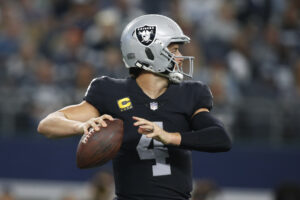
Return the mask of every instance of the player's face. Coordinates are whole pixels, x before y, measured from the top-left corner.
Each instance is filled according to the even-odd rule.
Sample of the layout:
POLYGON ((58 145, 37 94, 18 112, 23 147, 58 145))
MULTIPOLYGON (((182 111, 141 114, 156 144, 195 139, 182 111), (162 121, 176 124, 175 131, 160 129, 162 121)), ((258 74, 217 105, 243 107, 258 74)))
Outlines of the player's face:
MULTIPOLYGON (((169 51, 176 56, 182 56, 182 55, 179 50, 179 46, 180 48, 179 44, 175 43, 171 43, 168 47, 169 51)), ((182 66, 183 62, 183 58, 175 58, 175 60, 180 67, 182 66)))

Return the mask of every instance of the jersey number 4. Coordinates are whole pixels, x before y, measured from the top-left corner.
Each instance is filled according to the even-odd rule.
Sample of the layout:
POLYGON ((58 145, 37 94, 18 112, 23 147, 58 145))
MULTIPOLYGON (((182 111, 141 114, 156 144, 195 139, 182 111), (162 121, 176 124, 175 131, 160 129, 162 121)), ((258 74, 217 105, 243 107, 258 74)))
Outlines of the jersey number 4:
MULTIPOLYGON (((166 163, 166 158, 170 157, 169 156, 168 149, 164 145, 164 144, 154 139, 150 138, 148 138, 144 135, 143 134, 136 148, 140 159, 142 160, 155 159, 156 163, 156 164, 152 166, 152 170, 153 176, 157 176, 170 175, 171 173, 171 169, 170 165, 166 163), (150 148, 150 144, 153 139, 153 148, 150 148)), ((163 128, 163 123, 161 122, 155 122, 156 124, 162 128, 163 128)))

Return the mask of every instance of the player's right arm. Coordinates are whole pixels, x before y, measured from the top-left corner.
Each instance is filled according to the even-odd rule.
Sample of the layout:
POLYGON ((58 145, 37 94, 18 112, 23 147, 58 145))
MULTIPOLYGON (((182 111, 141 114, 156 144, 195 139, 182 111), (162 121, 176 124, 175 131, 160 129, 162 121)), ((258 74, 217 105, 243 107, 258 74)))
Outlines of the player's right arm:
POLYGON ((83 100, 80 104, 68 106, 61 109, 50 114, 40 121, 38 128, 38 132, 44 135, 49 138, 53 138, 66 137, 80 134, 87 133, 89 128, 94 128, 95 130, 99 130, 100 126, 105 127, 106 125, 104 119, 112 120, 113 118, 109 115, 102 115, 101 117, 99 112, 94 106, 87 102, 83 100))

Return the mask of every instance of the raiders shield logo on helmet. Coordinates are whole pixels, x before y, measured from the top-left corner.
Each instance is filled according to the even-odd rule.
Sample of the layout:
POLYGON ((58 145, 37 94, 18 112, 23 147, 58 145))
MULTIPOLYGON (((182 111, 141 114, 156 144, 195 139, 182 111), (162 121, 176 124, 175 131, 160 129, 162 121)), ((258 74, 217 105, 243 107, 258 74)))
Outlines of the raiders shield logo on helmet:
POLYGON ((137 28, 136 29, 136 35, 140 43, 141 43, 146 46, 148 46, 154 41, 156 33, 156 26, 149 26, 145 25, 145 26, 137 28))

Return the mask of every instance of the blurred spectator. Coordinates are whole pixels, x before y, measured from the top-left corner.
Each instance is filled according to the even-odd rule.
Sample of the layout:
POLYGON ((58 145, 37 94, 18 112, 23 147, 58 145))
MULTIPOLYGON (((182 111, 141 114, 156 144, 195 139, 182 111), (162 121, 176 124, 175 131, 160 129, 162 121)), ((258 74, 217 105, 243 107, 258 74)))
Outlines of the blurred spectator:
POLYGON ((4 188, 4 189, 1 195, 0 196, 0 200, 16 200, 16 199, 10 190, 10 188, 4 188))
POLYGON ((192 196, 191 200, 216 200, 220 192, 220 190, 219 188, 214 181, 210 180, 196 180, 194 183, 194 188, 192 192, 192 196))
POLYGON ((19 47, 19 42, 21 42, 21 37, 24 32, 25 24, 22 23, 22 11, 19 5, 15 2, 10 2, 4 1, 6 2, 0 2, 2 3, 1 8, 1 19, 0 23, 1 27, 0 38, 0 57, 4 57, 17 52, 19 47))
POLYGON ((212 39, 220 41, 227 43, 232 41, 237 34, 239 29, 238 30, 239 27, 236 18, 235 19, 236 11, 234 5, 232 1, 226 0, 224 0, 220 6, 215 14, 209 18, 208 18, 201 24, 201 28, 202 36, 208 41, 212 39))
POLYGON ((91 181, 91 182, 93 189, 93 200, 109 200, 113 199, 114 193, 114 180, 112 175, 110 172, 106 172, 102 171, 96 174, 91 181))
POLYGON ((11 86, 20 87, 25 87, 33 84, 34 78, 34 73, 36 66, 38 57, 37 53, 36 44, 35 45, 33 41, 25 41, 21 44, 19 51, 15 54, 10 55, 10 56, 6 61, 5 65, 4 65, 6 69, 5 70, 7 74, 7 83, 11 84, 11 86))
MULTIPOLYGON (((272 15, 272 11, 276 11, 276 16, 280 10, 277 5, 280 4, 285 0, 274 0, 276 1, 268 0, 261 0, 259 1, 247 0, 245 1, 236 1, 236 3, 238 14, 238 19, 243 23, 249 23, 247 22, 252 21, 256 24, 261 27, 270 22, 270 19, 272 15)), ((282 6, 283 5, 279 6, 282 7, 282 6)))
POLYGON ((251 64, 249 60, 250 55, 250 51, 249 38, 247 34, 247 29, 246 29, 242 31, 233 39, 232 44, 232 48, 228 54, 227 57, 228 66, 233 79, 236 83, 242 87, 244 87, 250 83, 252 76, 252 71, 251 64))
POLYGON ((82 101, 82 100, 87 89, 89 85, 93 78, 95 78, 96 71, 95 70, 90 64, 86 63, 79 63, 79 65, 76 73, 75 84, 75 92, 74 97, 75 95, 74 103, 82 101))
POLYGON ((32 97, 32 103, 34 108, 33 113, 37 120, 40 116, 44 116, 49 113, 50 110, 59 109, 57 108, 65 106, 70 100, 70 96, 67 91, 63 91, 63 88, 59 87, 55 82, 55 68, 52 62, 48 60, 44 59, 39 61, 38 66, 35 71, 35 79, 36 83, 32 97), (55 96, 55 98, 51 97, 55 96))
POLYGON ((299 185, 295 183, 282 183, 282 184, 275 188, 274 192, 275 194, 275 200, 299 200, 300 198, 300 185, 299 185))
POLYGON ((294 71, 293 75, 294 73, 295 83, 295 96, 299 98, 300 98, 300 59, 298 59, 295 63, 294 67, 294 71))
POLYGON ((209 65, 211 69, 210 70, 209 79, 208 83, 212 91, 214 98, 214 103, 217 107, 219 104, 219 106, 231 104, 238 100, 239 94, 238 88, 236 88, 236 84, 234 84, 228 72, 228 69, 224 60, 216 60, 212 62, 209 65))
POLYGON ((66 194, 60 199, 63 200, 77 200, 77 199, 74 195, 70 194, 66 194))
POLYGON ((193 22, 194 24, 199 22, 200 24, 205 23, 206 20, 210 20, 211 18, 215 16, 222 3, 222 1, 216 0, 188 0, 190 1, 185 1, 180 5, 183 10, 183 12, 182 12, 186 18, 193 22))
POLYGON ((127 24, 133 19, 146 13, 138 7, 140 7, 140 1, 142 0, 113 0, 112 3, 113 1, 112 8, 113 6, 120 15, 122 20, 121 23, 121 29, 122 31, 125 26, 127 24))
POLYGON ((86 32, 85 39, 87 44, 93 48, 97 50, 102 50, 112 45, 118 45, 119 43, 120 31, 121 31, 120 22, 121 24, 120 14, 114 9, 107 9, 97 13, 94 18, 95 24, 89 28, 86 32))
POLYGON ((99 73, 98 74, 102 76, 103 75, 115 77, 125 78, 129 73, 127 68, 125 66, 124 68, 124 63, 122 62, 122 58, 121 54, 120 49, 113 46, 112 46, 105 49, 104 54, 104 58, 99 69, 99 73))

